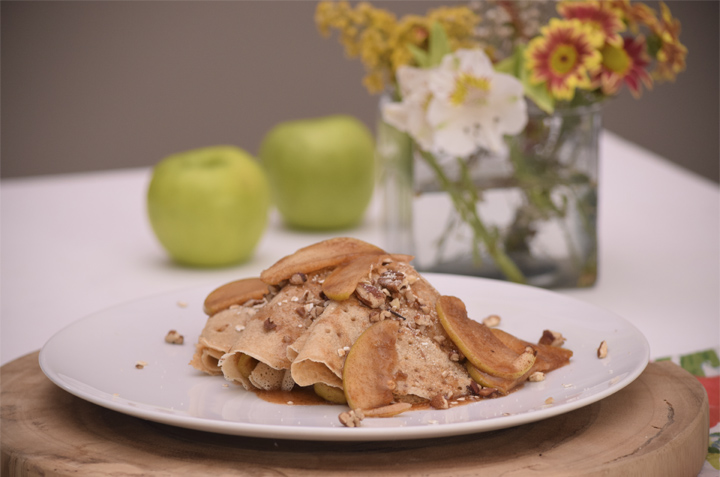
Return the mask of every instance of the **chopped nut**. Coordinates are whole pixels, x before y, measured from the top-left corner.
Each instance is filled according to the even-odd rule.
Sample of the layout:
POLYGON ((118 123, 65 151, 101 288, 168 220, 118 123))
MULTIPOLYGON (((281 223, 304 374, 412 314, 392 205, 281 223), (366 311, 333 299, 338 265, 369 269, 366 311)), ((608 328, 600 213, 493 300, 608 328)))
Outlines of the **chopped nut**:
POLYGON ((289 280, 289 283, 293 285, 300 285, 304 284, 307 280, 307 276, 305 273, 299 272, 292 275, 289 280))
POLYGON ((145 361, 137 361, 135 365, 136 368, 138 369, 142 369, 149 364, 145 361))
POLYGON ((432 398, 430 402, 430 406, 436 409, 447 409, 449 408, 449 404, 447 398, 441 394, 438 394, 432 398))
POLYGON ((395 298, 390 302, 390 306, 392 309, 396 309, 400 307, 400 302, 398 298, 395 298))
POLYGON ((549 330, 544 330, 542 336, 538 342, 538 344, 554 346, 559 347, 563 345, 566 339, 561 333, 555 331, 549 330))
POLYGON ((243 331, 245 328, 245 326, 241 325, 236 325, 235 328, 236 331, 239 332, 243 331))
POLYGON ((472 395, 479 395, 481 391, 481 388, 476 381, 471 381, 470 385, 468 386, 469 390, 472 395))
POLYGON ((440 344, 441 344, 446 340, 445 336, 441 335, 437 335, 433 337, 433 340, 440 344))
POLYGON ((340 414, 339 417, 340 422, 347 427, 359 427, 361 422, 364 418, 363 412, 359 409, 355 410, 351 410, 340 414))
POLYGON ((488 327, 493 328, 491 327, 496 327, 500 324, 501 318, 497 315, 490 315, 483 320, 483 324, 488 327))
POLYGON ((600 345, 597 351, 597 356, 599 359, 603 359, 607 357, 608 352, 608 348, 607 341, 603 340, 600 345))
POLYGON ((184 342, 184 337, 175 330, 174 329, 169 331, 165 337, 165 342, 172 344, 183 344, 184 342))
POLYGON ((325 308, 324 306, 318 305, 312 308, 310 312, 311 318, 313 318, 313 319, 318 317, 324 312, 325 308))
POLYGON ((513 360, 512 366, 516 369, 527 369, 531 366, 535 356, 536 352, 533 348, 528 346, 523 353, 513 360))
POLYGON ((544 380, 545 379, 545 375, 543 372, 537 371, 533 373, 528 377, 528 381, 533 382, 539 382, 544 380))
POLYGON ((378 310, 372 310, 369 316, 369 320, 371 323, 375 323, 381 321, 382 321, 382 319, 380 315, 382 313, 378 310))
POLYGON ((358 299, 364 304, 371 308, 376 309, 380 307, 385 303, 386 299, 385 295, 378 288, 371 284, 366 282, 360 282, 356 288, 355 292, 358 299))
POLYGON ((428 315, 423 315, 417 314, 419 315, 415 315, 414 320, 417 325, 424 326, 428 326, 432 325, 432 321, 428 315))
POLYGON ((450 354, 450 360, 456 362, 460 361, 460 355, 458 352, 454 352, 450 354))
POLYGON ((404 290, 403 295, 405 299, 408 304, 412 304, 414 303, 416 299, 414 294, 410 288, 408 288, 404 290))
POLYGON ((339 357, 344 357, 346 354, 346 352, 344 348, 341 348, 337 350, 337 353, 339 357))
POLYGON ((303 318, 306 316, 307 312, 307 310, 305 306, 300 306, 295 309, 296 314, 302 318, 303 318))
POLYGON ((178 307, 182 308, 186 308, 188 305, 188 303, 184 301, 178 301, 177 303, 178 307))
POLYGON ((545 404, 549 405, 554 403, 554 399, 553 397, 549 397, 545 400, 545 404))
POLYGON ((392 292, 398 292, 403 283, 405 276, 402 272, 392 270, 388 270, 382 274, 378 280, 378 284, 392 292))
POLYGON ((273 322, 271 318, 267 318, 264 323, 263 327, 265 331, 271 331, 277 328, 277 325, 273 322))

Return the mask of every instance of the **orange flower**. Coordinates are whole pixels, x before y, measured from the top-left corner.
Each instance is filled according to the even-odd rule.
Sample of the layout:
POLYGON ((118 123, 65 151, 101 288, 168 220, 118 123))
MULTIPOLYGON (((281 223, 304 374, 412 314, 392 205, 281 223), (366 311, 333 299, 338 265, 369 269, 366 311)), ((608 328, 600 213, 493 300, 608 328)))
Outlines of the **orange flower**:
POLYGON ((680 22, 676 19, 672 17, 670 10, 664 2, 661 2, 661 20, 651 27, 654 33, 659 37, 661 44, 656 56, 657 62, 656 69, 654 73, 655 77, 661 80, 674 81, 677 74, 684 70, 686 65, 687 48, 679 41, 680 29, 680 22))
POLYGON ((654 10, 648 6, 642 3, 631 4, 630 0, 606 0, 610 5, 611 7, 620 12, 623 20, 628 26, 633 33, 638 33, 640 25, 652 26, 658 21, 654 10))
POLYGON ((548 90, 555 98, 560 99, 571 100, 577 88, 592 89, 591 75, 599 70, 602 57, 598 49, 603 43, 603 37, 589 26, 576 19, 566 20, 552 19, 549 24, 541 29, 542 35, 533 39, 529 44, 525 54, 526 64, 531 74, 530 81, 536 84, 546 82, 548 90))
POLYGON ((613 45, 606 44, 601 51, 603 56, 602 67, 595 80, 600 86, 604 94, 609 95, 616 94, 622 85, 626 84, 635 98, 639 98, 641 94, 641 85, 644 84, 649 90, 652 86, 652 79, 646 69, 650 62, 644 37, 640 36, 636 38, 629 37, 624 39, 624 45, 620 48, 613 45))
POLYGON ((622 20, 621 11, 613 7, 610 3, 593 0, 581 1, 563 1, 558 4, 557 10, 565 19, 578 19, 584 24, 588 25, 595 31, 602 35, 604 41, 616 47, 622 47, 623 39, 618 32, 624 31, 626 27, 622 20))

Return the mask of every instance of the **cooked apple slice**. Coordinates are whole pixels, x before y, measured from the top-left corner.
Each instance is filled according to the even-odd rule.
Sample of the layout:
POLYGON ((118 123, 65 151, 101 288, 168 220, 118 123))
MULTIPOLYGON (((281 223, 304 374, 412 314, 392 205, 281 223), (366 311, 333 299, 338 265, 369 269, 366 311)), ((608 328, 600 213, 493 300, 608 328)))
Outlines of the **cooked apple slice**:
POLYGON ((469 318, 464 304, 459 298, 451 296, 441 296, 437 301, 436 305, 438 316, 443 327, 453 342, 471 363, 480 370, 497 377, 512 379, 519 378, 531 368, 535 360, 534 353, 517 352, 511 349, 495 336, 488 327, 469 318))
POLYGON ((409 255, 393 254, 384 254, 380 255, 372 254, 370 255, 360 255, 347 262, 340 265, 328 275, 323 284, 322 289, 326 296, 337 301, 342 301, 348 299, 356 289, 360 281, 368 276, 372 269, 380 266, 383 262, 388 260, 404 262, 410 262, 414 257, 409 255))
POLYGON ((383 418, 392 417, 401 413, 409 410, 412 408, 412 404, 405 402, 399 402, 377 408, 364 410, 363 411, 364 416, 368 418, 383 418))
POLYGON ((527 380, 527 376, 531 373, 532 368, 522 376, 515 379, 496 377, 482 371, 476 367, 471 362, 466 361, 465 366, 471 378, 476 382, 484 387, 493 388, 497 389, 499 393, 504 395, 509 393, 513 389, 527 380))
POLYGON ((210 293, 206 298, 204 302, 203 309, 206 314, 210 316, 231 306, 236 304, 241 305, 246 302, 253 299, 261 299, 268 291, 268 285, 258 278, 248 278, 231 282, 221 286, 210 293))
POLYGON ((238 356, 236 365, 238 370, 243 377, 247 379, 253 371, 258 363, 258 361, 250 356, 243 353, 238 353, 238 356))
POLYGON ((501 341, 507 346, 517 352, 519 352, 529 346, 537 351, 536 357, 536 361, 533 367, 533 371, 548 372, 568 364, 570 359, 573 355, 572 351, 568 349, 555 346, 540 344, 532 344, 516 337, 515 336, 500 329, 492 329, 491 332, 501 341))
POLYGON ((294 253, 283 258, 261 273, 260 277, 265 283, 274 285, 289 278, 296 273, 310 273, 331 266, 336 266, 346 261, 353 256, 375 254, 386 254, 383 250, 371 244, 357 239, 345 237, 339 237, 326 240, 300 249, 294 253))
POLYGON ((393 371, 396 367, 398 358, 396 345, 399 323, 393 320, 385 320, 372 325, 364 331, 352 346, 345 360, 343 371, 343 386, 347 402, 351 409, 373 409, 391 404, 393 400, 393 390, 395 386, 393 371))
POLYGON ((332 403, 341 404, 345 404, 347 403, 343 389, 332 386, 326 384, 321 382, 316 382, 313 386, 314 391, 318 396, 327 401, 332 403))

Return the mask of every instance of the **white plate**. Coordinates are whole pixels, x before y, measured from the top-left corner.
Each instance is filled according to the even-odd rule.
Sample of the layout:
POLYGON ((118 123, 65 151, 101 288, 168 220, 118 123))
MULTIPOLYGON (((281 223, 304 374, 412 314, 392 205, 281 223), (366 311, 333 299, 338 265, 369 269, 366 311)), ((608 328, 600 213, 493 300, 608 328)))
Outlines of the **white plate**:
POLYGON ((212 288, 197 288, 143 299, 97 313, 76 322, 53 336, 40 351, 40 365, 44 373, 57 385, 80 398, 119 412, 171 425, 219 433, 260 437, 311 440, 389 440, 425 438, 481 432, 510 427, 551 417, 591 404, 620 390, 641 374, 649 360, 649 347, 643 335, 631 324, 609 312, 546 290, 485 279, 435 274, 425 274, 441 293, 458 296, 465 301, 471 317, 481 319, 493 313, 502 317, 501 328, 528 341, 536 341, 545 329, 560 331, 567 339, 566 346, 575 352, 570 364, 548 374, 543 382, 530 383, 508 396, 442 410, 415 411, 384 419, 365 419, 361 428, 345 428, 338 422, 338 415, 346 407, 327 405, 297 406, 265 402, 238 386, 228 385, 222 377, 203 375, 188 365, 194 350, 194 344, 207 319, 201 310, 203 301, 212 288), (164 343, 164 337, 170 329, 178 330, 186 338, 183 346, 164 343), (609 353, 606 359, 597 359, 596 351, 602 339, 608 341, 609 353), (135 369, 136 361, 148 362, 144 369, 135 369))

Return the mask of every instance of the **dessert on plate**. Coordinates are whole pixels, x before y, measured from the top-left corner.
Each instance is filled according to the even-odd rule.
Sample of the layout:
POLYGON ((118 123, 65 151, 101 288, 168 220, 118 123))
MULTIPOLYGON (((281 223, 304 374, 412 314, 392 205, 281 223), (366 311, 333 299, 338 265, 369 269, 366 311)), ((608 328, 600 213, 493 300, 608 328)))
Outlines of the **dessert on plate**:
POLYGON ((208 317, 190 365, 210 375, 220 375, 250 391, 287 391, 310 388, 325 401, 349 406, 351 411, 340 414, 343 424, 355 427, 363 417, 383 417, 422 407, 447 408, 454 403, 506 395, 521 386, 526 380, 541 380, 544 374, 567 364, 573 352, 565 348, 560 334, 549 330, 534 344, 470 318, 461 298, 442 295, 410 265, 413 256, 388 253, 373 245, 356 239, 341 237, 313 244, 283 258, 261 273, 260 277, 238 280, 219 287, 207 296, 203 307, 208 317))

